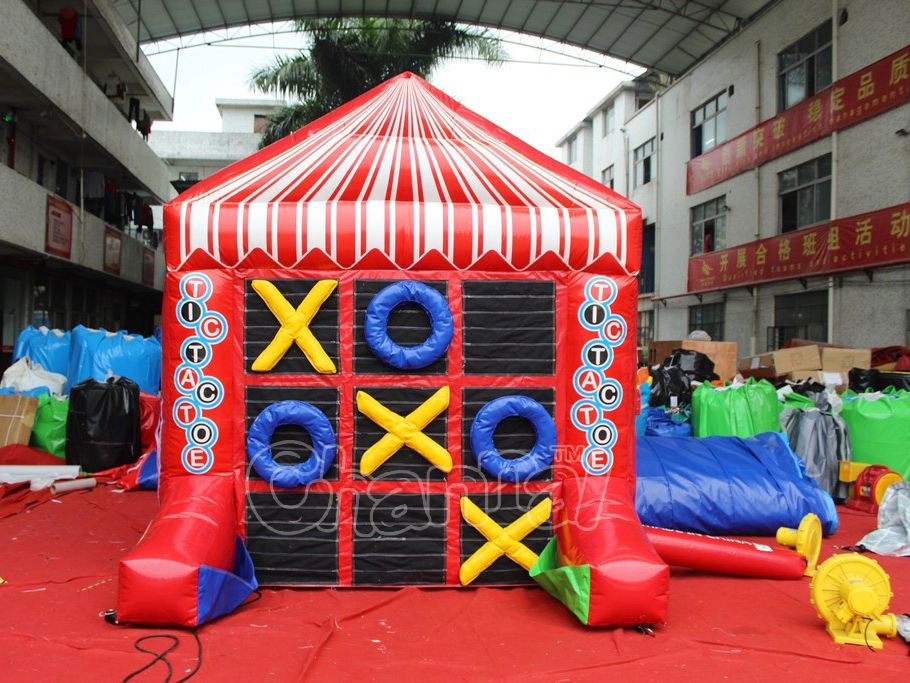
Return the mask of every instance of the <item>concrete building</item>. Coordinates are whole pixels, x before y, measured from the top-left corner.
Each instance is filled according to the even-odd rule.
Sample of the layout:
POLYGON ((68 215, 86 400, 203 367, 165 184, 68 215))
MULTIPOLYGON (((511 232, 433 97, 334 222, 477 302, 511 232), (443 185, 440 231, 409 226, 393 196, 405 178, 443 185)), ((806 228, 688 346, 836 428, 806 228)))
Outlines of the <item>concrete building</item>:
POLYGON ((3 0, 0 4, 0 127, 0 307, 0 367, 4 367, 16 335, 29 323, 69 328, 78 324, 151 334, 160 305, 164 271, 163 254, 154 232, 135 228, 147 214, 142 207, 164 202, 174 195, 166 168, 137 130, 171 117, 173 101, 109 0, 70 3, 59 0, 3 0))
POLYGON ((642 207, 645 225, 639 318, 641 341, 682 338, 695 328, 739 344, 741 354, 766 351, 796 337, 862 347, 910 343, 910 246, 904 245, 910 222, 910 80, 906 56, 910 51, 910 8, 905 0, 783 0, 769 3, 754 19, 672 81, 650 72, 611 91, 559 144, 565 161, 629 197, 642 207), (860 265, 824 267, 824 263, 850 264, 829 249, 820 265, 810 257, 818 237, 860 265), (743 168, 735 166, 740 153, 754 160, 743 168), (867 219, 883 226, 882 244, 867 219), (824 129, 828 105, 835 125, 824 129), (794 126, 799 116, 819 124, 794 126), (774 274, 765 268, 773 255, 776 264, 774 274), (761 269, 746 259, 759 258, 761 269), (838 234, 851 243, 837 243, 838 234), (780 250, 766 257, 768 247, 780 250))
POLYGON ((269 115, 286 104, 282 101, 269 99, 216 99, 215 103, 222 120, 222 132, 175 131, 167 130, 158 132, 150 140, 151 148, 167 163, 172 184, 179 192, 232 163, 256 152, 269 115))

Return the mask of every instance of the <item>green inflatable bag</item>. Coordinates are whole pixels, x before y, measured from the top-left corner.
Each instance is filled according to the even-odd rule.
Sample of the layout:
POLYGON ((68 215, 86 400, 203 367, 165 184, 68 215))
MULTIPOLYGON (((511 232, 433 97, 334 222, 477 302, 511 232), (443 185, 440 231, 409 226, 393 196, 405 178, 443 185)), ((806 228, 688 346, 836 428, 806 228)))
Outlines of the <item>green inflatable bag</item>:
POLYGON ((752 377, 743 384, 729 384, 723 387, 716 387, 707 383, 701 385, 692 394, 693 429, 695 437, 718 436, 732 436, 747 438, 763 432, 781 431, 780 416, 781 407, 774 386, 765 380, 756 381, 752 377))
POLYGON ((847 425, 854 461, 887 466, 906 479, 910 479, 910 392, 902 390, 893 390, 888 392, 856 394, 847 391, 843 396, 844 402, 841 416, 847 425))
POLYGON ((38 406, 35 417, 30 443, 34 447, 44 450, 60 458, 65 458, 66 430, 68 407, 69 402, 68 398, 58 399, 48 395, 38 396, 38 406))

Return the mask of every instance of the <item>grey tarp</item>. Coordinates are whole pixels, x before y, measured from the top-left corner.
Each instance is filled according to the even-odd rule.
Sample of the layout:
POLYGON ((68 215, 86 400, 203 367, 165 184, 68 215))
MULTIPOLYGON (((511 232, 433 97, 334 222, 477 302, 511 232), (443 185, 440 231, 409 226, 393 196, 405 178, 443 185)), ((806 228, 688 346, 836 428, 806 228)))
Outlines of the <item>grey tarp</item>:
POLYGON ((782 429, 787 435, 790 446, 805 464, 807 472, 818 484, 821 488, 835 497, 843 497, 838 475, 839 467, 838 460, 852 460, 852 452, 846 426, 843 420, 832 411, 826 395, 820 392, 808 395, 815 401, 815 407, 806 409, 788 405, 782 411, 780 417, 782 429))
POLYGON ((910 482, 901 482, 892 485, 886 490, 878 511, 878 528, 868 534, 859 541, 858 545, 865 549, 880 555, 901 556, 910 556, 910 482))

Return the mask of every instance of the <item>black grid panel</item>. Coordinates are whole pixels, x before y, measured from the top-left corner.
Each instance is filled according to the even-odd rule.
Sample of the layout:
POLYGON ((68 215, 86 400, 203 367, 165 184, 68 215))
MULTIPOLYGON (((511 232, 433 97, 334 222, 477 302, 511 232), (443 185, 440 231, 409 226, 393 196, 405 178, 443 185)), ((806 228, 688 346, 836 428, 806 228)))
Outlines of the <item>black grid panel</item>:
MULTIPOLYGON (((468 496, 482 511, 504 528, 544 499, 550 497, 548 493, 523 493, 516 491, 507 491, 499 494, 473 495, 468 496)), ((508 557, 502 556, 476 578, 471 585, 484 584, 522 584, 533 583, 527 571, 508 557)), ((488 540, 462 518, 461 523, 461 558, 462 564, 488 540)), ((523 539, 522 543, 539 555, 553 533, 551 522, 547 521, 523 539)))
MULTIPOLYGON (((375 357, 365 339, 364 332, 364 321, 367 307, 374 296, 387 286, 398 282, 398 280, 357 280, 355 284, 355 315, 354 370, 355 374, 400 374, 404 372, 409 375, 438 374, 445 374, 447 370, 447 354, 426 368, 404 371, 390 366, 375 357)), ((421 345, 429 336, 431 331, 429 318, 424 309, 416 304, 407 303, 395 308, 389 317, 387 325, 387 331, 391 339, 404 347, 421 345)), ((447 297, 447 281, 420 281, 424 284, 434 289, 447 297)))
MULTIPOLYGON (((302 401, 313 405, 324 413, 332 426, 337 438, 338 432, 339 394, 337 388, 326 387, 247 386, 245 396, 246 426, 247 433, 255 418, 267 407, 280 401, 289 400, 302 401)), ((282 425, 275 430, 271 443, 273 459, 280 465, 294 465, 307 459, 312 454, 312 441, 307 430, 295 425, 282 425)), ((336 458, 323 478, 332 481, 338 480, 338 458, 336 458)), ((248 467, 248 477, 252 480, 263 480, 253 467, 248 467)))
MULTIPOLYGON (((404 444, 398 451, 367 478, 397 481, 442 481, 446 475, 422 456, 404 444)), ((354 391, 354 399, 356 403, 356 392, 362 389, 388 409, 404 417, 417 408, 437 390, 436 388, 384 387, 363 387, 354 391)), ((360 474, 360 461, 366 450, 382 438, 387 432, 368 417, 357 410, 355 405, 354 454, 354 469, 356 478, 362 478, 360 474)), ((445 449, 447 444, 446 418, 448 413, 446 409, 423 430, 424 434, 436 441, 445 449)))
MULTIPOLYGON (((462 476, 465 481, 484 481, 497 482, 497 479, 480 470, 471 446, 470 431, 475 417, 482 407, 491 401, 504 396, 515 395, 526 396, 535 400, 545 407, 551 416, 554 415, 555 397, 554 388, 519 389, 501 388, 494 389, 465 387, 463 391, 462 440, 462 476)), ((494 444, 504 458, 511 459, 523 456, 532 448, 536 441, 536 432, 532 424, 527 419, 515 416, 504 419, 495 430, 493 437, 494 444)), ((552 466, 530 479, 528 481, 546 481, 552 479, 552 466)))
MULTIPOLYGON (((253 362, 272 340, 280 325, 261 298, 252 288, 252 280, 245 280, 245 334, 244 345, 245 369, 251 373, 253 362)), ((338 310, 339 302, 337 287, 332 294, 323 304, 308 327, 338 368, 339 368, 338 310)), ((270 373, 316 374, 315 370, 296 344, 292 344, 270 373)), ((313 279, 270 280, 284 296, 295 310, 318 281, 313 279)))
POLYGON ((323 493, 267 492, 247 494, 246 509, 247 546, 255 567, 257 578, 261 584, 338 584, 338 500, 335 494, 323 493))
POLYGON ((353 570, 353 585, 444 584, 446 577, 446 536, 447 504, 445 494, 375 494, 363 493, 354 495, 353 570))
POLYGON ((484 280, 462 282, 464 335, 463 364, 465 374, 520 375, 553 375, 555 370, 555 284, 551 281, 484 280))

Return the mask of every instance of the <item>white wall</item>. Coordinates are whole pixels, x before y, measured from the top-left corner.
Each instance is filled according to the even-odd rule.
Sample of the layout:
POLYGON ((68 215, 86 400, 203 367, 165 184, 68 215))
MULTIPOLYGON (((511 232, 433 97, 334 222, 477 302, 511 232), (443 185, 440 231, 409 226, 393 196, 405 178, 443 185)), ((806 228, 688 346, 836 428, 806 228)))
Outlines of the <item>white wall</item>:
POLYGON ((90 79, 84 77, 79 66, 27 6, 20 0, 3 0, 0 4, 0 59, 38 91, 125 167, 153 194, 163 200, 174 196, 165 165, 133 129, 115 106, 90 79))
MULTIPOLYGON (((15 198, 15 201, 0 201, 0 240, 43 255, 45 247, 47 198, 49 193, 46 189, 6 166, 0 165, 0 197, 15 198)), ((70 262, 98 271, 103 271, 103 246, 105 227, 103 221, 89 213, 85 212, 85 225, 81 225, 79 207, 73 206, 73 232, 70 262)), ((142 266, 143 244, 125 233, 122 240, 121 269, 120 277, 131 282, 142 283, 142 266)), ((163 249, 156 250, 156 273, 154 287, 159 290, 163 289, 164 271, 163 249)), ((47 256, 53 260, 58 257, 47 256)))
MULTIPOLYGON (((727 247, 779 233, 778 173, 824 153, 835 155, 835 216, 847 216, 910 201, 910 138, 894 134, 900 128, 910 128, 910 105, 903 105, 691 196, 686 194, 686 163, 691 157, 690 112, 712 97, 733 86, 727 109, 727 140, 777 113, 777 53, 831 17, 831 0, 783 0, 664 91, 658 99, 632 115, 626 124, 630 142, 626 153, 613 140, 598 138, 596 116, 592 176, 599 180, 601 169, 610 164, 632 163, 633 150, 656 129, 659 109, 658 179, 642 189, 630 185, 628 197, 641 206, 646 220, 657 220, 657 296, 665 300, 657 306, 657 338, 673 339, 688 334, 688 306, 699 303, 695 297, 685 296, 690 242, 689 216, 692 206, 723 196, 730 210, 726 225, 727 247)), ((861 273, 834 278, 832 342, 863 346, 905 343, 910 275, 910 267, 876 269, 873 284, 861 273), (874 293, 876 305, 870 312, 869 297, 874 293)), ((835 79, 862 68, 910 43, 910 3, 906 0, 838 0, 836 15, 847 10, 847 21, 838 27, 835 79)), ((726 338, 737 341, 746 354, 754 332, 758 350, 764 350, 767 327, 773 325, 775 295, 828 288, 828 278, 811 278, 804 284, 794 281, 757 287, 755 302, 745 287, 703 296, 703 304, 724 301, 726 338)), ((617 175, 617 190, 624 188, 617 175)))

